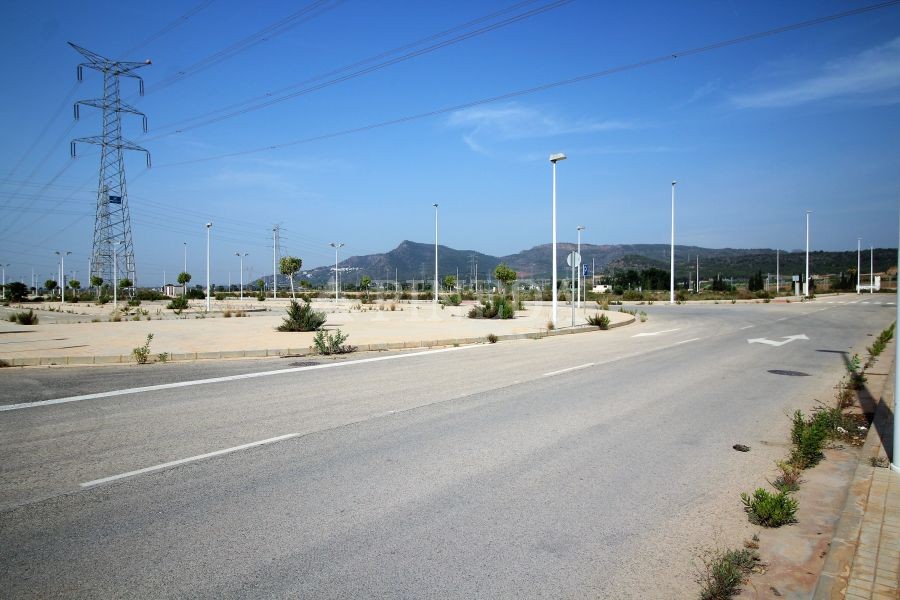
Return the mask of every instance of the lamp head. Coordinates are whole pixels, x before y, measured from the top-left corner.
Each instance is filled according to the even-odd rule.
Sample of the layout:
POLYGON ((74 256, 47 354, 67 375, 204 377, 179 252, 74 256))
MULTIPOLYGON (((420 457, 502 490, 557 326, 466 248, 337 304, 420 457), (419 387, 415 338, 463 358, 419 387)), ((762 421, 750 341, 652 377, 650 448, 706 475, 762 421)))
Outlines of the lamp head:
POLYGON ((580 224, 577 228, 578 231, 582 231, 586 229, 585 226, 581 225, 580 224))
POLYGON ((559 161, 565 160, 568 157, 563 153, 555 153, 550 155, 549 159, 551 163, 555 164, 559 161))
POLYGON ((212 224, 211 222, 207 222, 206 224, 206 228, 208 229, 211 228, 212 224))
POLYGON ((433 203, 433 205, 432 206, 436 208, 438 208, 439 205, 437 203, 433 203))
POLYGON ((674 186, 678 183, 677 180, 673 180, 671 184, 673 186, 674 186))

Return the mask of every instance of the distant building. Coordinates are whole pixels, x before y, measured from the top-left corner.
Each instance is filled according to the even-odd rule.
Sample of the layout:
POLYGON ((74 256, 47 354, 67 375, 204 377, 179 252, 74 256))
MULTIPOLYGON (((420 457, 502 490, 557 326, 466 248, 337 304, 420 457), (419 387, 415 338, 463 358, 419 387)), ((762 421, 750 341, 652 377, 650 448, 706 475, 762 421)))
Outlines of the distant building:
POLYGON ((162 293, 167 296, 174 297, 181 294, 184 288, 180 285, 172 284, 165 284, 163 287, 162 293))

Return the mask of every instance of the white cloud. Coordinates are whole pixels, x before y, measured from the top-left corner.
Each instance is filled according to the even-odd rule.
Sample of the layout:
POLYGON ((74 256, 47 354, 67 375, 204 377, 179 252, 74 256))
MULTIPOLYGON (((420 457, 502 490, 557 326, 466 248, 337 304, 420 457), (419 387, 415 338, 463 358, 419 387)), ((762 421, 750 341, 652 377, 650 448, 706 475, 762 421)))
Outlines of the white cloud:
POLYGON ((474 151, 485 154, 489 154, 484 141, 504 141, 591 133, 636 128, 635 124, 627 121, 601 120, 590 118, 571 120, 517 104, 510 104, 505 106, 491 107, 476 107, 455 112, 451 114, 447 121, 447 126, 468 130, 463 136, 463 141, 474 151))
POLYGON ((811 77, 786 83, 772 89, 747 94, 732 98, 732 102, 739 108, 777 108, 788 107, 832 99, 846 99, 868 102, 893 102, 897 100, 900 87, 900 36, 887 43, 853 55, 826 63, 817 74, 811 77))

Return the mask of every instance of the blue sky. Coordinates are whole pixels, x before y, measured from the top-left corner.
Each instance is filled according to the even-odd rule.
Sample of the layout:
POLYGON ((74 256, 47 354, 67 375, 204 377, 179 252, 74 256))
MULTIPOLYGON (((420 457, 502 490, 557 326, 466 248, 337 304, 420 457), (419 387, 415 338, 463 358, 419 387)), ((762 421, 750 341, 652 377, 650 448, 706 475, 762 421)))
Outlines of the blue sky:
POLYGON ((283 228, 282 252, 302 257, 306 268, 333 262, 329 241, 346 242, 341 256, 387 251, 402 240, 433 241, 434 202, 440 203, 441 244, 502 255, 550 241, 550 152, 566 152, 558 172, 559 238, 572 241, 580 223, 587 243, 668 243, 670 180, 678 179, 676 242, 709 247, 804 247, 804 209, 812 209, 812 249, 852 249, 861 235, 864 246, 897 247, 900 161, 900 5, 758 40, 538 92, 374 129, 289 145, 285 144, 442 109, 868 5, 851 1, 763 2, 740 1, 616 3, 574 0, 476 36, 245 114, 203 124, 217 110, 255 98, 272 99, 547 5, 553 0, 523 2, 330 0, 322 3, 198 1, 187 2, 9 3, 0 24, 4 89, 0 99, 0 260, 15 279, 36 270, 41 281, 56 272, 54 250, 72 250, 67 265, 84 281, 92 238, 98 157, 93 147, 80 146, 78 160, 69 159, 69 139, 100 134, 99 111, 83 107, 80 122, 72 121, 73 100, 101 96, 101 76, 90 70, 76 86, 78 55, 65 42, 69 40, 107 57, 154 62, 141 70, 148 92, 140 99, 134 80, 122 80, 123 96, 148 115, 150 132, 143 135, 138 117, 123 117, 124 136, 151 150, 154 167, 148 170, 140 153, 126 158, 139 284, 156 285, 180 271, 187 241, 189 270, 199 280, 205 268, 205 221, 212 220, 213 281, 238 281, 238 251, 251 253, 244 265, 255 277, 272 271, 271 229, 278 222, 283 228), (312 4, 320 12, 244 47, 240 42, 312 4), (502 14, 336 74, 329 73, 506 9, 502 14))

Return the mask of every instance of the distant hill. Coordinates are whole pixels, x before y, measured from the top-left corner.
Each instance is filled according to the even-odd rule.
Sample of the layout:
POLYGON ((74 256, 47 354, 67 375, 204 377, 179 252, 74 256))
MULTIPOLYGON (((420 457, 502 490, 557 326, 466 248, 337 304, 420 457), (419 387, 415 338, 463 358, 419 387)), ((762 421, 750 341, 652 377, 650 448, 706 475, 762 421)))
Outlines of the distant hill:
MULTIPOLYGON (((759 271, 775 274, 777 252, 773 249, 716 249, 675 245, 676 276, 687 277, 688 270, 694 272, 699 257, 701 277, 707 278, 717 274, 728 278, 745 279, 759 271)), ((434 265, 434 245, 403 240, 396 248, 385 253, 350 257, 338 263, 341 269, 351 269, 344 276, 345 281, 356 281, 356 274, 367 275, 374 280, 392 280, 396 273, 399 280, 433 279, 434 265)), ((551 274, 551 244, 543 244, 514 254, 498 257, 471 250, 459 250, 439 245, 440 277, 458 273, 461 279, 468 281, 476 263, 480 280, 502 262, 516 270, 521 278, 549 278, 551 274)), ((640 270, 653 267, 669 270, 669 244, 639 244, 605 245, 582 244, 581 252, 585 265, 595 264, 598 274, 630 269, 640 270)), ((855 251, 836 252, 810 251, 810 271, 816 274, 836 274, 856 267, 857 256, 855 251)), ((780 252, 780 270, 784 277, 803 272, 805 255, 803 251, 780 252)), ((897 249, 876 249, 874 253, 875 270, 880 273, 896 265, 897 249)), ((566 256, 577 247, 571 243, 558 243, 558 264, 560 277, 567 271, 566 256)), ((332 266, 323 266, 306 272, 314 283, 320 284, 332 278, 332 266)), ((869 254, 864 251, 862 273, 869 272, 869 254)))

